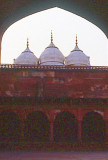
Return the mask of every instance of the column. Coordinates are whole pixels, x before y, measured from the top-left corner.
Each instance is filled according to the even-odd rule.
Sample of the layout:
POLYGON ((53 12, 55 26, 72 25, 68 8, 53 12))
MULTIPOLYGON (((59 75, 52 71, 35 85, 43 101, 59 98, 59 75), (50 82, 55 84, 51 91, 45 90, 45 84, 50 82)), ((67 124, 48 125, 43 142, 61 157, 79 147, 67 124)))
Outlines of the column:
POLYGON ((50 141, 52 144, 54 140, 53 133, 53 121, 50 121, 50 141))
POLYGON ((108 144, 108 111, 107 104, 104 109, 104 116, 105 128, 105 142, 107 142, 108 144))
POLYGON ((105 142, 107 142, 108 144, 108 120, 105 120, 105 142))
POLYGON ((24 120, 21 120, 21 141, 25 140, 24 139, 24 120))
POLYGON ((81 138, 81 120, 79 120, 78 123, 78 138, 81 143, 82 136, 81 138))
POLYGON ((78 108, 78 138, 81 143, 82 138, 81 134, 81 130, 82 118, 82 109, 80 108, 78 108))

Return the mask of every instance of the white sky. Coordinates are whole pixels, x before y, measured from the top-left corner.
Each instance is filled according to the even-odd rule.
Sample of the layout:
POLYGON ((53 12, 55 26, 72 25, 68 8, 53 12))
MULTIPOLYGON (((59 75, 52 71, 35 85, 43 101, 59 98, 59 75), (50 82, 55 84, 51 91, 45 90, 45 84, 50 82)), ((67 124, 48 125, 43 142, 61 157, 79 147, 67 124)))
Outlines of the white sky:
POLYGON ((2 41, 2 63, 13 63, 13 59, 18 57, 26 48, 26 46, 27 36, 29 39, 29 47, 32 52, 33 52, 38 58, 45 48, 49 45, 51 37, 51 29, 53 32, 53 41, 54 43, 60 50, 64 55, 64 56, 68 56, 71 50, 73 50, 75 46, 75 41, 76 35, 77 33, 78 41, 78 45, 81 50, 88 56, 90 56, 90 61, 91 65, 100 66, 107 66, 108 64, 108 42, 106 37, 104 33, 96 26, 83 18, 80 17, 72 13, 59 8, 52 8, 47 10, 46 10, 29 16, 18 21, 9 27, 5 33, 4 34, 2 41))

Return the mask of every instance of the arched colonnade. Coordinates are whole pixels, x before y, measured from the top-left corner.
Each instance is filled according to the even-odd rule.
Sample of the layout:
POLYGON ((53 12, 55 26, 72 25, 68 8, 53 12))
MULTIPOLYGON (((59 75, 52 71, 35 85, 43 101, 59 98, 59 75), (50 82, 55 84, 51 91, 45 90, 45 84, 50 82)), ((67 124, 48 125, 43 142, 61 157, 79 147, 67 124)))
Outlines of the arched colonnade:
POLYGON ((14 111, 8 110, 0 112, 0 141, 6 142, 11 141, 15 142, 19 141, 36 142, 67 142, 72 143, 81 141, 86 142, 104 142, 106 137, 105 132, 105 122, 104 118, 100 113, 90 110, 91 111, 86 111, 79 109, 75 110, 45 110, 36 110, 25 112, 14 111))

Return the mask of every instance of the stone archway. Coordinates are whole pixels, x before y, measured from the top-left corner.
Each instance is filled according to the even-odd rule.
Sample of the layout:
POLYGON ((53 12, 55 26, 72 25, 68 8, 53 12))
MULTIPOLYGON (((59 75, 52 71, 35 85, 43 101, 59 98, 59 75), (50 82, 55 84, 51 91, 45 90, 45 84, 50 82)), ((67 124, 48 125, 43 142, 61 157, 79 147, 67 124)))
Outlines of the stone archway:
POLYGON ((96 112, 91 112, 87 113, 83 118, 82 125, 82 141, 85 142, 103 142, 105 139, 105 123, 102 116, 98 113, 96 112))
POLYGON ((78 123, 74 115, 69 112, 65 111, 64 111, 60 113, 56 116, 54 123, 54 141, 59 142, 74 142, 78 140, 78 123))
POLYGON ((5 0, 5 2, 1 1, 0 4, 0 65, 1 63, 1 45, 2 37, 7 28, 14 23, 19 20, 25 17, 34 13, 36 13, 56 6, 71 12, 80 16, 86 19, 96 25, 103 30, 106 35, 107 35, 107 23, 106 21, 107 17, 106 0, 101 0, 100 4, 99 2, 95 0, 96 1, 83 0, 83 2, 78 0, 73 0, 69 1, 69 0, 63 2, 60 0, 53 1, 47 0, 48 1, 38 0, 25 0, 21 1, 17 0, 11 0, 10 4, 8 1, 9 0, 5 0))
POLYGON ((15 113, 11 111, 5 111, 1 113, 0 114, 0 141, 5 142, 16 142, 20 140, 21 136, 21 122, 16 113, 15 113))
POLYGON ((25 127, 24 132, 25 130, 24 137, 26 141, 37 142, 47 142, 49 141, 50 131, 50 127, 49 122, 46 115, 42 112, 38 111, 35 111, 27 115, 25 122, 25 127))

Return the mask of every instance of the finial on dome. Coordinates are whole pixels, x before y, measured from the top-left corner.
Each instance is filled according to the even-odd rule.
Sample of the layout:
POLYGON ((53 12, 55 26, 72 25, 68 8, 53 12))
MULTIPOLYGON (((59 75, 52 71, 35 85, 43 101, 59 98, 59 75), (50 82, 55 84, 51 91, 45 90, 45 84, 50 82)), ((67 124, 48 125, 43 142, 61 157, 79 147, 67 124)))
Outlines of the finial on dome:
POLYGON ((29 48, 29 39, 27 37, 27 48, 29 48))
POLYGON ((53 43, 53 38, 52 29, 51 32, 51 43, 53 43))
POLYGON ((78 44, 77 37, 77 33, 76 36, 76 47, 78 44))

